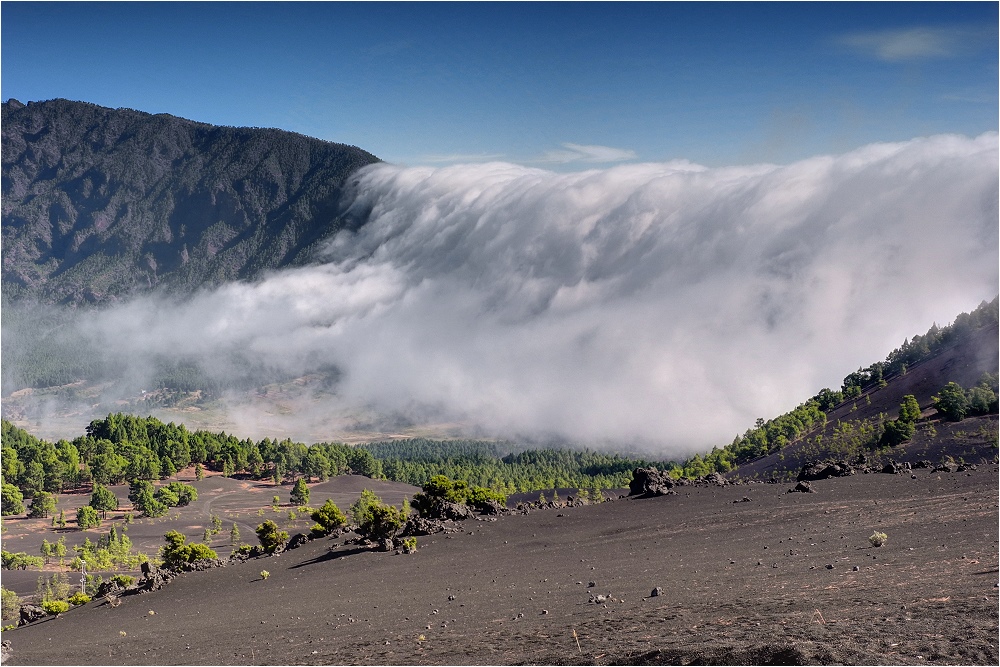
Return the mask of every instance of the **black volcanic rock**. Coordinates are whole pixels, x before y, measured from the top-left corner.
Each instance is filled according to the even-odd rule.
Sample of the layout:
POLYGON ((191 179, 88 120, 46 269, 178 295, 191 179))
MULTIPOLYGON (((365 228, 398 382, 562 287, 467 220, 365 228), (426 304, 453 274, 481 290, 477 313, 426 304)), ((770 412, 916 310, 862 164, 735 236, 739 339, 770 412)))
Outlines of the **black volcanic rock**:
POLYGON ((633 478, 629 485, 629 495, 636 496, 656 496, 673 494, 672 488, 676 485, 676 481, 667 472, 652 468, 636 468, 633 472, 633 478))
POLYGON ((207 284, 254 279, 267 270, 306 262, 316 243, 347 224, 341 215, 340 195, 345 182, 354 171, 379 160, 360 149, 274 129, 218 127, 170 116, 61 100, 24 104, 12 99, 2 105, 2 188, 3 296, 58 303, 109 302, 155 288, 183 294, 207 284))

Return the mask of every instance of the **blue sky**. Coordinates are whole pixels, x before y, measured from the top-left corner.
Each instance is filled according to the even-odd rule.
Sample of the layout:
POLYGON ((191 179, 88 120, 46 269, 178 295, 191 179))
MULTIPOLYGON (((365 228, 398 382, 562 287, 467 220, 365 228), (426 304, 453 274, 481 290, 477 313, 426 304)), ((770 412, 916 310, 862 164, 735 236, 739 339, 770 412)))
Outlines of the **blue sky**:
POLYGON ((42 3, 2 2, 2 65, 0 95, 25 102, 59 97, 173 115, 216 124, 276 127, 362 147, 387 160, 411 165, 499 159, 563 171, 634 161, 686 159, 710 166, 768 161, 784 163, 819 153, 839 153, 874 141, 894 141, 941 133, 977 134, 998 129, 998 3, 470 3, 42 3))

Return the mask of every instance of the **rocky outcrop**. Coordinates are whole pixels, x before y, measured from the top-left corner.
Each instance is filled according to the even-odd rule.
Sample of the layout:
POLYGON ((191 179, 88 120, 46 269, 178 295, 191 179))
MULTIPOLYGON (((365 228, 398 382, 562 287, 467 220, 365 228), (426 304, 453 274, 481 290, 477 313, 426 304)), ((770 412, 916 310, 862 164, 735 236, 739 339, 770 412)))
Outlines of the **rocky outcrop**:
POLYGON ((810 462, 805 464, 797 477, 797 481, 815 481, 835 477, 849 476, 855 474, 855 470, 850 464, 845 461, 824 461, 820 462, 810 462))
POLYGON ((650 497, 674 494, 673 488, 677 483, 667 472, 653 468, 636 468, 633 472, 633 478, 629 485, 629 496, 635 496, 650 497))

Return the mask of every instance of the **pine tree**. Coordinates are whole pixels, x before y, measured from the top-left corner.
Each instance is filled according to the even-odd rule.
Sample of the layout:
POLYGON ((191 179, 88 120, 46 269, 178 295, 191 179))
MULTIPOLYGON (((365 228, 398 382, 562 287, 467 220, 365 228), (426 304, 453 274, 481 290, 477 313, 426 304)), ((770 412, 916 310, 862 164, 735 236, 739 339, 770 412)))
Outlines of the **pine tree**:
POLYGON ((239 529, 237 524, 234 522, 232 528, 230 532, 230 545, 235 546, 240 543, 241 538, 239 529))
POLYGON ((295 483, 290 495, 290 503, 297 506, 307 505, 309 501, 310 493, 307 484, 303 478, 299 478, 295 483))

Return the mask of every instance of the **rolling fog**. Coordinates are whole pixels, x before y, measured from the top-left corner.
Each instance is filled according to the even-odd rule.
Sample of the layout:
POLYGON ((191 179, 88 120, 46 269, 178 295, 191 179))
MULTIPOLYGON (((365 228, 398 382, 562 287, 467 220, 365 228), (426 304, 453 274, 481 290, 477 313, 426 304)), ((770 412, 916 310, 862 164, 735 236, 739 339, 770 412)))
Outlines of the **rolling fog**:
POLYGON ((847 373, 878 360, 911 336, 996 296, 998 283, 998 137, 994 132, 977 137, 941 136, 894 144, 871 145, 840 156, 821 156, 788 165, 708 168, 681 161, 563 174, 502 163, 412 168, 384 165, 367 168, 354 178, 352 213, 368 220, 357 233, 344 232, 329 241, 320 264, 276 272, 257 284, 230 284, 179 303, 151 297, 77 317, 68 333, 114 351, 131 376, 130 387, 143 387, 158 354, 196 360, 204 372, 223 382, 245 369, 247 360, 291 377, 334 366, 340 372, 332 393, 303 396, 287 415, 264 425, 233 397, 234 433, 254 437, 308 433, 337 440, 342 424, 324 418, 360 411, 415 423, 456 422, 468 433, 643 450, 671 457, 727 443, 761 417, 775 417, 826 386, 837 387, 847 373))

